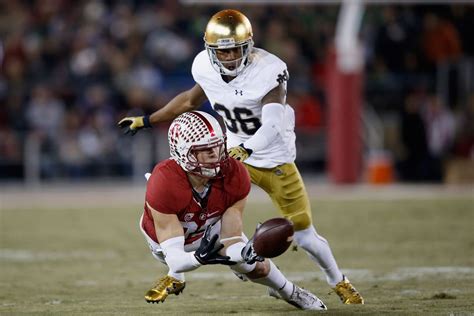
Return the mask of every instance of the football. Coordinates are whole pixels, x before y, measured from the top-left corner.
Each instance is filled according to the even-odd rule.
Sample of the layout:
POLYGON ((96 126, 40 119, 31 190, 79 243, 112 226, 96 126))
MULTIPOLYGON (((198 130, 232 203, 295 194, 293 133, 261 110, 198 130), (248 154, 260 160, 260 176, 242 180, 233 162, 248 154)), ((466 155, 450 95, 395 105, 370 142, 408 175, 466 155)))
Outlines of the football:
POLYGON ((274 258, 284 253, 289 247, 292 242, 294 233, 293 224, 288 220, 284 218, 273 218, 266 221, 258 227, 255 232, 253 245, 255 253, 260 256, 267 258, 274 258))

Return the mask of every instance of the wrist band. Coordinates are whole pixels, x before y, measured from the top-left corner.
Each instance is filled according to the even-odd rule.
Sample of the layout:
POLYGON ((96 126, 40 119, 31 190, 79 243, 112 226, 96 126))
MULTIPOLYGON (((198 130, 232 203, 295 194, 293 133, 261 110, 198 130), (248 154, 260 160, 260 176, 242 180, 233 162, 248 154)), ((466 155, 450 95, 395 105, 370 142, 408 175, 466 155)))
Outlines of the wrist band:
POLYGON ((145 128, 151 128, 152 126, 150 122, 150 115, 147 115, 143 116, 143 124, 145 128))

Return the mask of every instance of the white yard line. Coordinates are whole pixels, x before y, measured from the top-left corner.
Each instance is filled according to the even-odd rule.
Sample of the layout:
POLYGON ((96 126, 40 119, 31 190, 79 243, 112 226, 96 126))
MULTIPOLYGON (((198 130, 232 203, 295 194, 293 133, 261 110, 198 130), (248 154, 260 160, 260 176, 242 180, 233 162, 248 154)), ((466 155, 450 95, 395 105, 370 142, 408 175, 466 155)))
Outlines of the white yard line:
MULTIPOLYGON (((382 281, 401 281, 409 279, 419 279, 435 277, 439 279, 474 279, 474 267, 448 267, 401 267, 389 272, 382 273, 373 271, 366 269, 342 269, 343 273, 350 277, 351 280, 359 280, 375 282, 382 281)), ((192 272, 186 274, 186 278, 190 280, 205 280, 220 279, 231 280, 233 279, 238 280, 232 273, 218 272, 192 272)), ((318 271, 292 271, 284 273, 291 281, 306 281, 316 279, 325 280, 323 273, 318 271)))
MULTIPOLYGON (((380 283, 387 282, 401 282, 415 279, 419 281, 436 278, 436 280, 474 280, 474 267, 402 267, 391 271, 382 273, 373 271, 366 269, 342 269, 343 273, 349 276, 350 280, 357 283, 364 282, 380 283)), ((209 281, 242 282, 231 271, 227 272, 203 272, 196 271, 186 273, 186 281, 209 281)), ((316 271, 311 272, 305 271, 286 271, 284 273, 287 278, 294 282, 300 282, 317 280, 325 284, 325 277, 322 272, 316 271)), ((74 285, 80 287, 90 287, 101 286, 100 281, 94 280, 77 280, 74 285)), ((117 285, 127 281, 122 279, 117 279, 107 281, 117 285)), ((147 278, 136 281, 145 284, 149 284, 151 279, 147 278)), ((409 288, 404 295, 411 295, 410 291, 417 291, 409 288)))
MULTIPOLYGON (((375 281, 401 281, 409 279, 417 279, 430 278, 434 277, 438 279, 474 279, 474 267, 446 266, 439 266, 437 267, 400 267, 391 271, 383 272, 366 269, 343 269, 342 272, 349 276, 352 280, 375 281)), ((26 250, 0 249, 0 260, 4 262, 22 262, 33 263, 47 261, 52 261, 73 259, 94 260, 113 260, 119 257, 114 251, 104 252, 74 251, 68 252, 32 251, 26 250)), ((196 271, 187 273, 185 277, 189 280, 238 280, 232 272, 205 272, 196 271)), ((315 279, 325 280, 325 278, 322 272, 318 271, 289 271, 285 273, 290 280, 295 281, 305 281, 315 279)), ((82 280, 80 286, 86 286, 96 283, 82 280)))
MULTIPOLYGON (((435 278, 438 280, 474 280, 474 267, 448 267, 403 267, 390 271, 382 273, 365 269, 342 269, 342 272, 349 277, 351 281, 358 283, 363 282, 381 283, 386 282, 401 282, 415 279, 420 281, 435 278)), ((187 281, 210 281, 243 282, 230 271, 226 272, 215 271, 217 272, 204 272, 194 271, 185 274, 187 281)), ((311 272, 307 271, 285 271, 284 273, 287 278, 294 282, 306 282, 316 280, 325 284, 325 277, 322 272, 316 271, 311 272)), ((92 287, 101 286, 101 282, 96 280, 76 280, 73 285, 80 287, 92 287)), ((117 285, 127 281, 123 279, 116 279, 107 281, 117 285)), ((150 278, 135 280, 146 285, 150 283, 150 278)), ((409 291, 418 291, 410 289, 403 295, 415 294, 409 291)))
POLYGON ((40 251, 19 250, 15 249, 0 249, 0 260, 6 262, 8 261, 13 262, 35 262, 46 261, 67 260, 72 259, 95 260, 99 260, 116 259, 119 257, 118 254, 112 251, 100 252, 94 252, 79 250, 68 252, 40 251))
MULTIPOLYGON (((52 209, 63 209, 93 207, 129 207, 135 205, 139 207, 143 206, 145 191, 145 181, 143 185, 128 185, 124 183, 93 183, 44 185, 36 188, 31 188, 20 186, 0 186, 0 211, 4 209, 35 208, 44 207, 52 209)), ((419 200, 428 199, 472 199, 474 206, 474 185, 416 185, 396 184, 384 186, 378 186, 362 184, 338 186, 325 183, 310 178, 305 180, 308 194, 312 199, 321 200, 390 200, 413 199, 419 200)), ((270 202, 269 196, 259 188, 253 185, 250 195, 250 201, 257 202, 270 202)))

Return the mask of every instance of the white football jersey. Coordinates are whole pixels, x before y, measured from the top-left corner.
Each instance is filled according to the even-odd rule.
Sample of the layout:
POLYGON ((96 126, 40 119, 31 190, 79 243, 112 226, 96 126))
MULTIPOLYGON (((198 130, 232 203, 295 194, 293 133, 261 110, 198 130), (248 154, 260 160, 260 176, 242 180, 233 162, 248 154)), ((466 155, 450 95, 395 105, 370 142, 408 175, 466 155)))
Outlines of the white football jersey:
MULTIPOLYGON (((281 83, 285 85, 288 78, 288 73, 286 64, 274 55, 262 49, 254 48, 250 56, 250 64, 236 77, 228 83, 223 80, 221 76, 212 66, 206 51, 202 51, 195 57, 192 67, 192 74, 195 82, 201 86, 214 110, 223 117, 227 128, 228 148, 239 145, 252 137, 261 125, 262 111, 262 98, 281 83)), ((264 149, 253 153, 245 162, 255 167, 270 168, 286 163, 294 162, 296 156, 294 127, 295 123, 294 112, 290 105, 285 104, 285 119, 282 131, 274 142, 264 149)))

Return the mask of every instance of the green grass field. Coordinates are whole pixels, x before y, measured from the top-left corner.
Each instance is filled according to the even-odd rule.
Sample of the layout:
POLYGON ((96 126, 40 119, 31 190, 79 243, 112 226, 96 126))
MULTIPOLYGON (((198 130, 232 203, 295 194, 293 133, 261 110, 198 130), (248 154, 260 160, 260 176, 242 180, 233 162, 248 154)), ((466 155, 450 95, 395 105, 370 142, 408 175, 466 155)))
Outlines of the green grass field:
MULTIPOLYGON (((187 275, 187 286, 182 295, 169 297, 164 304, 152 305, 144 301, 143 294, 158 277, 166 273, 165 267, 154 261, 138 229, 141 203, 109 207, 80 207, 73 204, 52 208, 1 208, 0 257, 1 261, 0 314, 81 315, 135 315, 158 314, 163 315, 202 314, 283 315, 303 313, 284 302, 268 297, 265 288, 259 285, 240 281, 225 267, 203 267, 187 275)), ((339 265, 367 300, 364 306, 343 306, 327 285, 317 267, 308 259, 303 251, 289 251, 274 261, 290 279, 318 295, 328 306, 327 314, 354 314, 379 315, 383 314, 474 315, 474 200, 469 198, 460 199, 394 200, 387 201, 373 200, 331 200, 313 201, 313 215, 318 231, 328 239, 339 265)), ((245 214, 245 232, 251 236, 256 223, 277 215, 269 203, 250 202, 245 214)))

